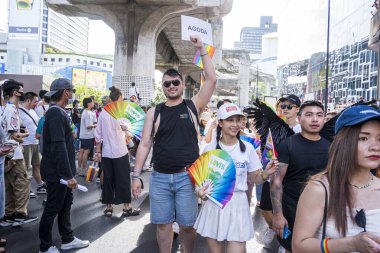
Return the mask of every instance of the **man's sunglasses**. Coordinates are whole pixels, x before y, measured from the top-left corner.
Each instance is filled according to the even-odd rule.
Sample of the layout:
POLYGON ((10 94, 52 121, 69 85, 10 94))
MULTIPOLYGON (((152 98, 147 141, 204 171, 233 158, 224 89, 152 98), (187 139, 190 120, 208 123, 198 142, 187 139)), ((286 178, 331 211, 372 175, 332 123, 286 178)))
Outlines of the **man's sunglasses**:
POLYGON ((281 104, 280 108, 281 106, 281 109, 286 109, 286 107, 289 111, 290 110, 294 107, 297 107, 295 105, 285 104, 281 104))
POLYGON ((166 88, 169 88, 171 85, 172 84, 175 86, 179 86, 181 82, 180 80, 174 79, 176 80, 167 81, 163 82, 163 86, 166 88))
POLYGON ((71 91, 75 94, 76 93, 76 89, 66 89, 70 91, 71 91))

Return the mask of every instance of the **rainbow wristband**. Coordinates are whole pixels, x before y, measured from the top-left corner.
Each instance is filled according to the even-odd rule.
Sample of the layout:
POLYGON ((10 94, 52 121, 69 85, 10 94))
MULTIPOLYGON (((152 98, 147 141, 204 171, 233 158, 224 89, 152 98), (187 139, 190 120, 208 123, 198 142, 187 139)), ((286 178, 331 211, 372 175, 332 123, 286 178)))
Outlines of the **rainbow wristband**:
POLYGON ((321 249, 322 253, 329 253, 328 246, 328 240, 330 240, 330 238, 326 238, 326 239, 321 240, 321 249))

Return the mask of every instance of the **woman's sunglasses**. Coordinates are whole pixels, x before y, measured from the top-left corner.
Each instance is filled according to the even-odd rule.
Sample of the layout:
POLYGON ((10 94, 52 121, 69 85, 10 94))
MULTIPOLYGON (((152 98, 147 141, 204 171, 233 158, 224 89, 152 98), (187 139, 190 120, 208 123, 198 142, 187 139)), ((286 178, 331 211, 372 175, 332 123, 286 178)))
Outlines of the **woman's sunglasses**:
POLYGON ((281 109, 285 109, 288 108, 286 109, 291 110, 294 106, 295 108, 295 105, 285 104, 281 104, 280 108, 281 106, 281 109))
POLYGON ((366 216, 364 210, 365 209, 358 210, 356 210, 357 214, 355 216, 355 221, 358 226, 363 229, 363 232, 366 232, 366 216))
POLYGON ((175 86, 179 86, 181 82, 180 80, 174 79, 176 80, 167 81, 163 82, 163 86, 166 88, 169 88, 171 85, 172 84, 175 86))

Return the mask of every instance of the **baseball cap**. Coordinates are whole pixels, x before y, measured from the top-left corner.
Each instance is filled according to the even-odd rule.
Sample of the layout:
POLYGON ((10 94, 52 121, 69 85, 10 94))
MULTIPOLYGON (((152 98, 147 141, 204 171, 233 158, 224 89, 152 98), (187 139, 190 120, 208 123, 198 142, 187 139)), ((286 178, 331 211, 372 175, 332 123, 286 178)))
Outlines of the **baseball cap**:
POLYGON ((348 126, 353 126, 367 121, 373 119, 379 119, 380 121, 380 111, 370 106, 366 105, 357 105, 359 106, 354 106, 350 107, 343 111, 339 117, 338 118, 335 125, 335 134, 339 134, 338 133, 343 127, 348 126))
POLYGON ((237 115, 244 116, 244 115, 238 106, 232 103, 225 103, 218 109, 217 114, 217 119, 219 120, 223 120, 235 115, 237 115))
POLYGON ((279 101, 282 102, 286 101, 286 100, 294 104, 298 107, 300 107, 301 103, 301 101, 298 96, 297 96, 293 94, 289 95, 285 97, 280 98, 279 101))
POLYGON ((63 78, 58 78, 53 81, 50 87, 50 91, 45 94, 45 96, 50 97, 60 90, 69 89, 73 89, 73 86, 70 80, 63 78))

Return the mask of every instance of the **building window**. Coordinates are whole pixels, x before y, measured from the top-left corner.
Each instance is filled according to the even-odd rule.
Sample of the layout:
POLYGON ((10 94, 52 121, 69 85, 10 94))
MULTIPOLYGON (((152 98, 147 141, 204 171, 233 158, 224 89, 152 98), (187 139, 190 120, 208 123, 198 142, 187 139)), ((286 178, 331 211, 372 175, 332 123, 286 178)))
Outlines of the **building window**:
POLYGON ((76 59, 77 63, 80 63, 80 59, 76 59))
POLYGON ((48 22, 48 18, 47 17, 43 17, 43 21, 46 22, 48 22))
POLYGON ((70 58, 66 58, 66 62, 70 62, 70 58))
POLYGON ((94 62, 92 61, 90 61, 90 65, 94 65, 94 62))
POLYGON ((51 62, 55 62, 55 58, 51 58, 51 62))
POLYGON ((112 64, 109 64, 109 67, 112 68, 113 67, 112 64))
POLYGON ((83 64, 87 64, 87 60, 83 60, 83 64))
POLYGON ((107 64, 105 63, 103 63, 103 67, 107 67, 107 64))
POLYGON ((48 28, 48 24, 47 23, 43 23, 43 28, 47 28, 46 29, 48 28))
POLYGON ((100 66, 100 62, 97 62, 97 66, 100 66))
POLYGON ((58 62, 62 62, 62 58, 58 58, 58 62))

